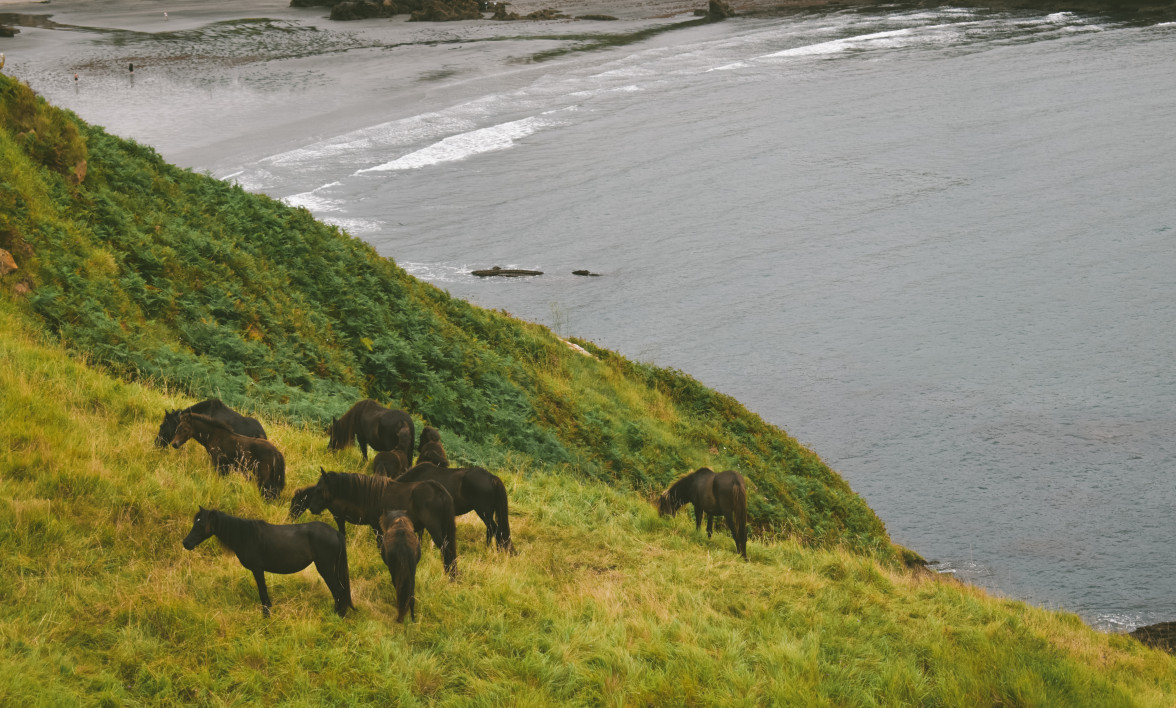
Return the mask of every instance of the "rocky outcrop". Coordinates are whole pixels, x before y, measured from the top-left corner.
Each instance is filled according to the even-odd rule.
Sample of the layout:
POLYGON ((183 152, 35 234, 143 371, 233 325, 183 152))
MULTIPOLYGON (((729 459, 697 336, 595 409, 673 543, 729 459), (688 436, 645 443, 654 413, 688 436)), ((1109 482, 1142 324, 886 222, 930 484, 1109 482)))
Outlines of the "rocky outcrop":
POLYGON ((1164 622, 1156 624, 1137 628, 1129 635, 1147 645, 1176 655, 1176 622, 1164 622))
POLYGON ((332 7, 339 4, 340 0, 291 0, 290 7, 332 7))
POLYGON ((13 37, 21 31, 15 27, 4 25, 0 25, 0 37, 13 37))
POLYGON ((331 10, 330 19, 340 21, 388 17, 395 15, 401 11, 397 3, 390 0, 385 0, 381 2, 369 2, 365 0, 345 0, 334 5, 331 10))
POLYGON ((425 0, 419 10, 412 12, 410 21, 451 21, 475 19, 482 19, 480 3, 476 0, 425 0))
POLYGON ((709 0, 707 14, 707 18, 711 21, 717 21, 735 16, 735 12, 731 5, 724 0, 709 0))
POLYGON ((516 13, 507 11, 507 3, 503 2, 498 2, 493 7, 494 15, 490 18, 494 20, 505 21, 518 20, 522 17, 516 13))

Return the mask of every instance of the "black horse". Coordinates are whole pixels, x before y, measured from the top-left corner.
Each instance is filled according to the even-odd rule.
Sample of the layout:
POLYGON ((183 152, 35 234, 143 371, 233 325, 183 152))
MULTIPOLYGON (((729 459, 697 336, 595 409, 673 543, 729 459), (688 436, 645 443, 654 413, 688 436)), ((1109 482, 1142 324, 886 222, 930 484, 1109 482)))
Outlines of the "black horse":
POLYGON ((258 588, 264 616, 269 617, 271 604, 264 577, 265 572, 288 574, 300 571, 313 563, 333 595, 336 614, 343 617, 349 608, 354 609, 351 598, 346 543, 342 534, 321 522, 286 525, 273 525, 260 520, 244 519, 220 512, 199 507, 191 530, 183 541, 184 549, 191 550, 211 536, 216 535, 221 543, 236 554, 241 565, 253 573, 258 588))
POLYGON ((389 570, 396 593, 398 610, 397 622, 403 622, 406 612, 411 614, 411 618, 415 623, 415 575, 420 556, 420 543, 411 521, 403 511, 387 511, 381 516, 380 525, 382 530, 381 555, 389 570))
POLYGON ((316 515, 328 509, 343 534, 346 522, 371 526, 379 539, 381 533, 380 518, 388 510, 404 510, 416 529, 418 536, 425 530, 429 532, 434 544, 442 554, 444 565, 451 578, 456 577, 456 563, 457 543, 453 499, 442 485, 434 481, 403 483, 364 474, 328 472, 320 468, 320 478, 316 484, 297 490, 291 500, 290 519, 296 519, 305 509, 316 515))
POLYGON ((449 467, 449 462, 440 440, 440 431, 429 425, 422 429, 418 451, 417 465, 427 462, 432 463, 440 467, 449 467))
POLYGON ((267 439, 266 432, 258 420, 239 414, 224 404, 221 400, 213 398, 201 402, 182 410, 166 411, 154 442, 156 448, 165 448, 172 442, 181 413, 195 413, 208 416, 227 425, 234 433, 248 437, 267 439))
POLYGON ((265 498, 272 500, 279 496, 285 485, 285 460, 283 454, 268 440, 234 434, 228 426, 212 418, 200 414, 184 412, 179 415, 172 446, 178 448, 190 438, 195 438, 206 450, 216 469, 223 475, 235 468, 255 475, 259 489, 265 498))
POLYGON ((414 424, 410 415, 404 411, 386 408, 369 398, 355 404, 340 419, 333 419, 328 427, 329 441, 328 450, 341 450, 358 441, 363 460, 367 462, 367 450, 369 446, 378 452, 399 449, 404 451, 407 460, 413 460, 414 434, 414 424))
POLYGON ((427 462, 415 466, 395 480, 399 482, 422 482, 431 479, 443 485, 453 498, 455 516, 459 516, 474 510, 486 527, 486 544, 490 544, 493 539, 501 550, 512 550, 506 489, 500 478, 481 467, 459 468, 443 468, 427 462))
POLYGON ((674 516, 680 507, 688 503, 693 505, 696 524, 696 531, 700 529, 704 512, 706 516, 708 539, 712 536, 714 515, 720 515, 725 519, 741 556, 746 560, 747 512, 746 482, 740 474, 731 470, 716 474, 710 469, 704 467, 679 479, 658 498, 656 505, 661 516, 674 516))

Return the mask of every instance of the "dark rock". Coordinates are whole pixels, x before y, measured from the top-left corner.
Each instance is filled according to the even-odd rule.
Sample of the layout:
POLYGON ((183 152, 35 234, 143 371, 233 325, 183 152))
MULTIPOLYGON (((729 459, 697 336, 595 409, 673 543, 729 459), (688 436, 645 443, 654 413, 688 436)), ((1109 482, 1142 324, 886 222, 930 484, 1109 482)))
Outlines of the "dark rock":
POLYGON ((710 21, 717 21, 735 16, 736 14, 733 8, 724 0, 709 0, 707 16, 710 21))
POLYGON ((291 0, 290 7, 316 7, 320 6, 325 7, 332 7, 340 3, 342 0, 291 0))
POLYGON ((0 37, 13 37, 21 31, 14 27, 5 25, 0 25, 0 37))
POLYGON ((398 6, 394 3, 384 3, 368 2, 364 0, 346 0, 331 7, 330 20, 344 21, 385 17, 389 17, 398 13, 398 6))
POLYGON ((594 14, 577 16, 573 19, 580 20, 605 21, 615 21, 619 18, 610 15, 594 14))
POLYGON ((547 8, 532 12, 524 16, 523 19, 530 20, 544 20, 567 19, 568 16, 554 9, 547 8))
POLYGON ((1176 655, 1176 622, 1165 622, 1137 628, 1129 634, 1145 645, 1171 653, 1176 655))
POLYGON ((490 19, 503 21, 518 20, 522 18, 516 13, 507 11, 507 7, 508 3, 502 2, 498 2, 493 7, 494 14, 490 19))
POLYGON ((424 21, 453 21, 475 19, 483 19, 478 0, 425 0, 420 10, 412 12, 410 20, 415 22, 424 21))
POLYGON ((580 276, 588 276, 599 277, 600 274, 590 272, 589 270, 576 270, 571 273, 580 276))
POLYGON ((509 277, 531 276, 542 275, 543 271, 518 269, 504 269, 498 266, 496 266, 490 269, 478 270, 470 271, 474 275, 484 277, 496 276, 509 277))

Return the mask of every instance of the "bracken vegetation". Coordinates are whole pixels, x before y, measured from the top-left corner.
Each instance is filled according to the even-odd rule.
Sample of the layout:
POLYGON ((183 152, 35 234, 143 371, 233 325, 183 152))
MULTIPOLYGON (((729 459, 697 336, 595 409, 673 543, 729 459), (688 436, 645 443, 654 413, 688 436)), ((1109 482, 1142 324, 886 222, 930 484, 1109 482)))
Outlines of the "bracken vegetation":
POLYGON ((581 341, 592 357, 573 351, 546 329, 472 307, 414 280, 364 245, 294 209, 163 163, 148 149, 115 139, 39 102, 26 88, 0 76, 0 247, 14 252, 22 267, 0 281, 0 705, 272 704, 535 705, 909 705, 1169 706, 1176 703, 1176 660, 1124 636, 1095 633, 1072 614, 1036 609, 903 565, 876 517, 816 456, 736 404, 681 374, 635 363, 581 341), (218 476, 198 445, 157 451, 151 444, 163 412, 209 394, 259 416, 288 461, 289 489, 314 482, 318 468, 362 472, 358 451, 328 452, 322 423, 366 394, 403 407, 442 430, 451 459, 488 465, 508 485, 515 555, 487 548, 477 519, 458 519, 458 581, 448 581, 435 548, 425 548, 417 577, 417 624, 395 624, 395 593, 368 529, 350 527, 348 541, 354 613, 340 620, 315 570, 269 578, 274 615, 263 620, 252 576, 212 541, 188 553, 180 546, 198 504, 274 523, 286 523, 286 505, 266 503, 243 475, 218 476), (648 493, 699 464, 738 468, 752 481, 752 514, 760 523, 744 563, 723 531, 708 539, 687 520, 658 518, 648 493))

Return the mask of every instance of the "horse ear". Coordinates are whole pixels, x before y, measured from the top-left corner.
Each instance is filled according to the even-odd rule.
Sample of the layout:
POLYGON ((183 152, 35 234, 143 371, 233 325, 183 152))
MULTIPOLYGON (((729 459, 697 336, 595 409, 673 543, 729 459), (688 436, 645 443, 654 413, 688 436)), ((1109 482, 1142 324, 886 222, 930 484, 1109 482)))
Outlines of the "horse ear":
POLYGON ((320 467, 320 476, 325 476, 326 472, 326 471, 321 465, 320 467))

